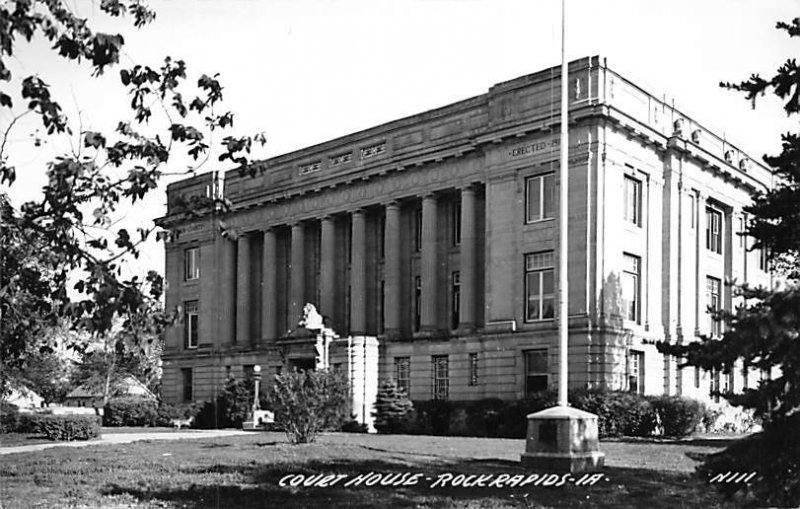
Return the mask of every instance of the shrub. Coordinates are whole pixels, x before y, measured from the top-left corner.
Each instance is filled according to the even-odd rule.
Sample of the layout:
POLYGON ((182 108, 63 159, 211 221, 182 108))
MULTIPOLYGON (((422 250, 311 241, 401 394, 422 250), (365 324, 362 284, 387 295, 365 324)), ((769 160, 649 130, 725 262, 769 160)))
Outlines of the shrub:
POLYGON ((157 404, 155 400, 134 396, 124 396, 109 399, 108 403, 104 406, 103 419, 103 424, 110 427, 129 426, 155 426, 158 417, 157 404))
POLYGON ((407 397, 404 391, 398 387, 394 381, 390 379, 383 382, 376 397, 375 410, 372 415, 375 419, 374 426, 379 433, 396 433, 402 430, 413 408, 413 404, 407 397))
POLYGON ((101 432, 100 423, 100 418, 97 416, 85 415, 62 415, 32 414, 31 421, 35 432, 43 435, 50 440, 59 441, 87 440, 99 437, 101 432))
POLYGON ((17 432, 20 425, 20 415, 17 406, 6 402, 0 402, 0 433, 10 433, 17 432))
MULTIPOLYGON (((241 428, 244 422, 250 417, 254 395, 254 382, 250 380, 238 380, 232 377, 226 382, 216 399, 196 404, 181 410, 181 418, 194 417, 194 427, 202 429, 237 428, 241 428)), ((269 401, 263 393, 258 397, 261 408, 269 408, 269 401)))
POLYGON ((506 403, 498 398, 487 398, 469 404, 466 409, 466 431, 465 435, 481 437, 497 437, 499 432, 500 422, 500 414, 506 403))
POLYGON ((313 442, 321 431, 328 429, 339 429, 350 414, 347 410, 347 382, 341 374, 325 371, 301 371, 286 372, 275 377, 275 384, 271 392, 271 404, 275 414, 276 425, 285 431, 293 444, 313 442))
POLYGON ((758 473, 749 483, 716 483, 715 486, 727 496, 731 496, 738 492, 743 492, 754 500, 753 506, 764 507, 795 507, 800 499, 800 424, 800 414, 796 413, 784 418, 766 423, 764 431, 737 441, 723 451, 707 456, 704 462, 698 469, 700 476, 708 480, 719 474, 729 472, 758 473))
POLYGON ((576 408, 598 415, 598 430, 600 437, 621 436, 648 436, 654 432, 656 421, 655 414, 649 400, 645 396, 634 393, 619 391, 611 391, 604 389, 573 390, 570 395, 570 404, 576 408))
POLYGON ((186 419, 190 418, 194 419, 198 409, 193 405, 183 405, 177 406, 162 401, 158 407, 155 422, 155 426, 168 427, 173 426, 173 420, 178 419, 186 419))
POLYGON ((659 416, 664 435, 672 437, 681 437, 689 435, 696 430, 701 423, 705 414, 705 409, 702 403, 696 400, 674 396, 658 396, 651 398, 651 404, 655 413, 659 416))
POLYGON ((716 433, 721 432, 744 433, 748 432, 761 431, 760 421, 755 417, 753 409, 746 409, 739 406, 735 406, 726 401, 723 402, 706 404, 702 420, 699 428, 706 432, 716 433))
POLYGON ((527 415, 557 405, 557 393, 551 390, 547 390, 531 394, 523 399, 508 403, 504 408, 500 410, 499 416, 498 436, 505 438, 525 438, 527 433, 527 415))

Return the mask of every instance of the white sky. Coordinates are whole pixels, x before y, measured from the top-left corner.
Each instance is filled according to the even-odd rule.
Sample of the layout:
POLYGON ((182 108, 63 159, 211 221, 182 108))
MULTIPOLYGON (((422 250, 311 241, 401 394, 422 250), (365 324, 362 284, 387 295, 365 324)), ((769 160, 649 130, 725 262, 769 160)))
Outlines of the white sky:
MULTIPOLYGON (((186 60, 192 82, 202 73, 220 73, 225 98, 224 109, 234 111, 237 134, 266 132, 268 145, 256 153, 260 158, 273 156, 483 93, 494 84, 560 63, 560 2, 556 0, 159 0, 149 2, 157 13, 156 21, 138 32, 129 24, 106 20, 88 0, 66 0, 76 12, 125 37, 127 61, 159 67, 166 55, 186 60)), ((739 81, 756 72, 768 77, 786 58, 799 56, 800 40, 775 29, 775 22, 800 16, 800 0, 568 0, 568 59, 597 55, 606 56, 610 67, 657 96, 665 94, 685 113, 755 156, 780 151, 780 133, 798 128, 797 119, 788 120, 778 101, 767 97, 755 110, 738 94, 718 88, 719 81, 739 81)), ((11 66, 17 78, 38 72, 77 124, 79 109, 82 128, 111 130, 120 118, 128 118, 127 101, 114 69, 100 79, 90 78, 88 68, 60 61, 43 43, 29 45, 19 40, 11 66)), ((45 180, 45 167, 55 152, 70 146, 62 138, 35 149, 30 133, 38 126, 23 121, 11 134, 7 151, 18 168, 18 180, 9 191, 15 203, 36 198, 45 180)), ((127 213, 129 220, 148 221, 163 214, 166 196, 160 191, 127 213)), ((163 246, 152 241, 138 265, 163 271, 163 246)), ((5 109, 0 115, 0 128, 4 131, 11 118, 5 109)))

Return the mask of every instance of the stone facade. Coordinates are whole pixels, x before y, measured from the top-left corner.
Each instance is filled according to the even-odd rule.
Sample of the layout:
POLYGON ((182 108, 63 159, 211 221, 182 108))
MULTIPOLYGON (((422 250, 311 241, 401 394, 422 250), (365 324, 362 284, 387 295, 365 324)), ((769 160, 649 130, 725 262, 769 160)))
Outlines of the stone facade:
MULTIPOLYGON (((340 337, 378 337, 380 378, 395 377, 415 401, 436 398, 471 400, 489 397, 515 399, 541 387, 555 388, 557 344, 555 289, 557 278, 560 67, 494 85, 486 94, 264 161, 257 176, 202 174, 168 186, 168 214, 157 222, 173 233, 166 247, 167 308, 181 308, 184 322, 169 331, 164 357, 163 397, 172 402, 212 399, 228 375, 243 376, 257 363, 264 368, 265 380, 282 369, 313 366, 313 348, 290 339, 305 302, 313 303, 340 337), (227 199, 230 208, 214 207, 208 197, 227 199)), ((737 235, 746 219, 742 211, 753 191, 771 186, 773 174, 739 149, 608 68, 602 58, 594 57, 570 62, 569 233, 569 385, 576 387, 602 386, 643 392, 706 396, 712 386, 756 384, 756 374, 740 372, 733 377, 677 369, 675 361, 660 355, 649 341, 687 342, 697 335, 719 332, 707 313, 709 304, 730 309, 735 305, 726 279, 771 284, 757 252, 747 252, 748 239, 737 235)))

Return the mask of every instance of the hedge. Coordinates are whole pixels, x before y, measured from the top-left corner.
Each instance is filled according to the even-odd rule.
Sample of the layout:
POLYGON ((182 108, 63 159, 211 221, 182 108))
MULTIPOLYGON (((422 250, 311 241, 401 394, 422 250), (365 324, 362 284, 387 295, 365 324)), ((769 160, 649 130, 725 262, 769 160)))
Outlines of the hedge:
POLYGON ((31 424, 31 432, 41 434, 50 440, 59 441, 87 440, 99 437, 101 430, 99 416, 83 415, 68 415, 30 414, 28 417, 31 424))
POLYGON ((125 396, 121 397, 111 398, 104 407, 103 418, 103 425, 111 427, 128 426, 147 427, 156 425, 158 414, 157 403, 155 400, 133 396, 125 396))

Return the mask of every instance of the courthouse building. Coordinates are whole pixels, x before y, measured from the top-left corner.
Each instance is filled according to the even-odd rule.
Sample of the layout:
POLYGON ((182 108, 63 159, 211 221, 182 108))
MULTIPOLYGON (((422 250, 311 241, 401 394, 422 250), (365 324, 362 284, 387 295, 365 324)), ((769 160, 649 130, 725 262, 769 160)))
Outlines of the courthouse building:
MULTIPOLYGON (((415 399, 471 400, 489 397, 513 399, 557 384, 558 189, 560 68, 556 67, 495 85, 485 94, 260 162, 255 178, 229 170, 221 179, 208 172, 169 185, 167 214, 157 222, 173 233, 166 247, 167 309, 180 308, 183 322, 169 330, 164 356, 163 395, 172 403, 212 399, 229 376, 246 377, 258 364, 267 379, 284 369, 315 367, 315 348, 297 324, 306 303, 312 303, 343 342, 376 337, 379 379, 394 378, 415 399), (227 208, 208 206, 213 195, 227 200, 227 208)), ((569 387, 603 387, 647 393, 707 396, 712 388, 736 388, 756 382, 743 371, 730 376, 678 368, 675 360, 658 353, 652 341, 689 342, 700 334, 720 334, 723 326, 711 319, 708 308, 732 309, 737 303, 726 280, 770 285, 764 259, 740 233, 748 220, 743 211, 753 192, 772 186, 772 172, 718 134, 608 68, 604 59, 592 56, 569 64, 569 387)), ((343 366, 332 357, 333 370, 343 366)))

